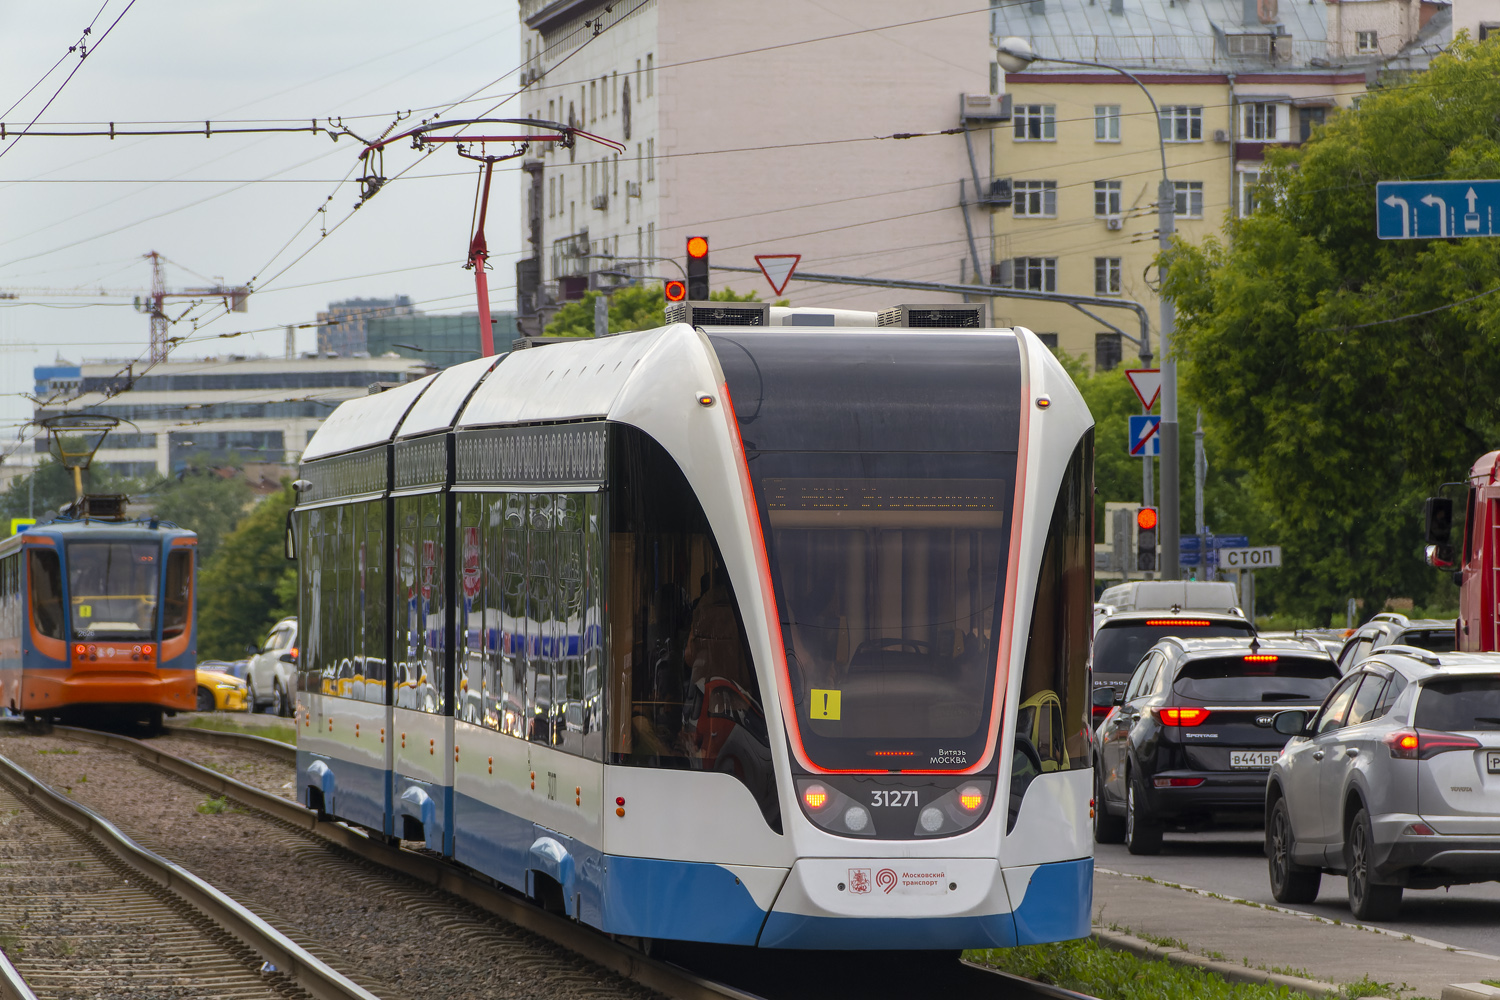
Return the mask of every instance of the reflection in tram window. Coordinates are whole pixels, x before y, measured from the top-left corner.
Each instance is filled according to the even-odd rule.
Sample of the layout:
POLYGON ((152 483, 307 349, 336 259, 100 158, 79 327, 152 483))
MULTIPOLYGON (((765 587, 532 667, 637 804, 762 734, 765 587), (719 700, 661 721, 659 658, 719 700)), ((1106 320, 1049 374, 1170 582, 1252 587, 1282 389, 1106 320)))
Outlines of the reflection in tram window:
POLYGON ((619 764, 718 771, 736 776, 752 792, 773 830, 781 830, 764 710, 744 628, 729 578, 705 514, 680 469, 660 445, 632 427, 616 427, 612 445, 613 485, 610 537, 610 684, 609 761, 619 764))
POLYGON ((1091 604, 1093 589, 1093 434, 1090 430, 1071 455, 1057 497, 1038 574, 1021 687, 1012 778, 1010 825, 1014 825, 1026 786, 1040 773, 1090 767, 1087 730, 1090 710, 1086 662, 1092 633, 1091 604))
POLYGON ((192 596, 192 569, 193 553, 191 549, 177 549, 170 552, 167 559, 165 586, 165 603, 163 611, 162 636, 163 640, 180 637, 187 628, 192 596))

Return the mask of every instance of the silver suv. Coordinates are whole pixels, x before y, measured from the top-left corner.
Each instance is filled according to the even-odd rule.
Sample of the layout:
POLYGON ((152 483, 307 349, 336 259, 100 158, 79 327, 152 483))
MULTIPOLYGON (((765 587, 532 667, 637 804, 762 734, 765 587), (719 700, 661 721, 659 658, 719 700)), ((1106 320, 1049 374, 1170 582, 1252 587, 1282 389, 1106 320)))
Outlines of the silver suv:
POLYGON ((294 616, 278 621, 261 646, 248 646, 249 657, 246 670, 249 710, 253 714, 267 707, 280 716, 291 717, 295 697, 299 651, 297 647, 298 623, 294 616))
POLYGON ((1272 893, 1279 902, 1306 903, 1315 900, 1324 872, 1346 875, 1351 911, 1361 920, 1392 919, 1398 914, 1404 890, 1500 880, 1500 654, 1436 653, 1410 646, 1390 645, 1378 649, 1344 677, 1316 712, 1286 711, 1275 716, 1274 729, 1292 737, 1271 769, 1265 793, 1266 847, 1272 893))
POLYGON ((1453 651, 1456 645, 1455 620, 1421 619, 1410 619, 1401 614, 1388 612, 1376 615, 1347 638, 1336 655, 1341 672, 1346 674, 1374 651, 1393 644, 1412 646, 1440 654, 1453 651))

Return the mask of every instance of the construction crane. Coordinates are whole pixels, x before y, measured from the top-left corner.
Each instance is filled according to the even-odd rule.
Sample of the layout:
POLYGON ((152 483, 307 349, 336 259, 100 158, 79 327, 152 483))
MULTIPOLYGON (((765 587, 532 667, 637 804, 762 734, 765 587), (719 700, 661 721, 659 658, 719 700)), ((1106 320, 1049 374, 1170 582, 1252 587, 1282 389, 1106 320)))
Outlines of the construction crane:
POLYGON ((170 321, 164 310, 165 301, 170 298, 189 298, 194 299, 221 298, 230 312, 247 312, 250 291, 249 287, 220 285, 175 289, 167 289, 164 271, 165 258, 155 250, 142 255, 151 262, 152 278, 150 291, 97 288, 12 288, 0 289, 0 299, 13 300, 28 298, 77 297, 100 299, 132 299, 137 311, 148 314, 150 321, 150 364, 166 362, 169 349, 168 327, 170 321))

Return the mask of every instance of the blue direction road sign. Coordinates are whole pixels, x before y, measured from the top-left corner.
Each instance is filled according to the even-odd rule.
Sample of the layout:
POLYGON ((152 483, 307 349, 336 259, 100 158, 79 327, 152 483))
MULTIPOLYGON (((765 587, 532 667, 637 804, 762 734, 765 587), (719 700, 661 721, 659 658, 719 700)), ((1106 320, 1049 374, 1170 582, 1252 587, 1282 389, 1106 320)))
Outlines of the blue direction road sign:
POLYGON ((1418 239, 1454 237, 1488 237, 1500 234, 1500 180, 1416 181, 1382 182, 1377 184, 1377 236, 1382 239, 1418 239))
POLYGON ((1128 448, 1131 455, 1137 457, 1160 456, 1160 436, 1158 432, 1161 416, 1149 415, 1129 415, 1129 435, 1128 448))
MULTIPOLYGON (((1208 536, 1211 547, 1214 549, 1248 547, 1248 537, 1244 535, 1236 535, 1221 534, 1208 536)), ((1200 537, 1196 535, 1181 535, 1179 545, 1179 552, 1200 552, 1200 537)))

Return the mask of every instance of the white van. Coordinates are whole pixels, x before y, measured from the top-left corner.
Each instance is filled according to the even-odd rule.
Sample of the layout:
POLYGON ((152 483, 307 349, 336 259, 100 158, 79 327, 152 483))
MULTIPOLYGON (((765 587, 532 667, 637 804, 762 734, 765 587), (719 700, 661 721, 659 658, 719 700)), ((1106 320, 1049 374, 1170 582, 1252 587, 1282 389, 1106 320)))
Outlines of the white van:
POLYGON ((1107 613, 1126 611, 1179 609, 1239 614, 1236 587, 1231 582, 1185 581, 1134 581, 1107 588, 1099 597, 1096 608, 1107 613))

